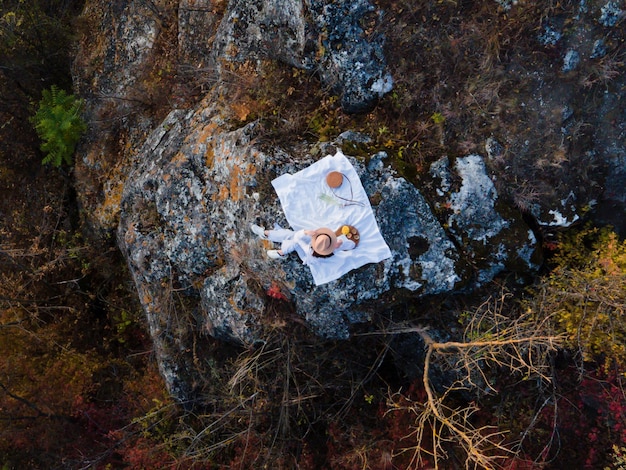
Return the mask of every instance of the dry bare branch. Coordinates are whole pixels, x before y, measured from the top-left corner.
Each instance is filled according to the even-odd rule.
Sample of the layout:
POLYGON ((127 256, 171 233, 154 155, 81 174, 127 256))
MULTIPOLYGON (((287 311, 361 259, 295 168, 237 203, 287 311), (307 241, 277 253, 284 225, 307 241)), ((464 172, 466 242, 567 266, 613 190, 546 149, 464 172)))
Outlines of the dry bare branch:
POLYGON ((427 454, 433 459, 436 469, 447 456, 446 447, 449 443, 457 444, 464 450, 466 457, 466 468, 497 469, 507 457, 512 457, 519 452, 519 446, 511 445, 505 433, 493 426, 474 424, 474 415, 480 408, 473 402, 459 408, 449 405, 451 392, 466 391, 479 397, 484 394, 497 392, 490 386, 489 373, 493 368, 503 369, 524 379, 534 378, 544 383, 551 383, 549 357, 564 340, 563 336, 553 333, 547 318, 537 318, 530 310, 509 318, 506 314, 508 294, 503 294, 498 298, 490 298, 468 317, 462 341, 436 341, 427 328, 418 326, 399 328, 388 333, 396 334, 413 332, 419 334, 426 346, 422 383, 428 399, 423 403, 412 401, 400 393, 393 394, 390 398, 390 411, 401 409, 416 414, 414 429, 410 437, 416 445, 402 450, 413 452, 411 465, 424 464, 427 454), (433 385, 431 374, 435 365, 442 370, 454 371, 458 378, 440 393, 433 385), (431 450, 424 449, 424 439, 428 432, 432 433, 431 450))

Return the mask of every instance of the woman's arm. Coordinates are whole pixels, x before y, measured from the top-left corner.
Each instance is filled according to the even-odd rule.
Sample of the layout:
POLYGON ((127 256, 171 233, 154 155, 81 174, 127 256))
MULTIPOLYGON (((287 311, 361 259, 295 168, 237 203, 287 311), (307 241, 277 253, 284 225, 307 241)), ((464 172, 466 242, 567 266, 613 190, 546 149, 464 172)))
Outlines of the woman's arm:
POLYGON ((346 251, 354 249, 356 247, 356 243, 353 241, 349 239, 344 235, 340 235, 337 239, 337 250, 342 251, 346 251))

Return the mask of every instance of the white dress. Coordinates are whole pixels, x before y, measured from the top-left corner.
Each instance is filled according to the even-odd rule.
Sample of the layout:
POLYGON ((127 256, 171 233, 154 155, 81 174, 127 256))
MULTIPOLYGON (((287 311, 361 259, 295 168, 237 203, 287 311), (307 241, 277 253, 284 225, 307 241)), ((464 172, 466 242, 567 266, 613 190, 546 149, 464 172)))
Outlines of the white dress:
MULTIPOLYGON (((281 243, 281 252, 285 255, 296 250, 305 264, 317 263, 321 258, 313 256, 313 250, 311 246, 312 237, 306 234, 304 229, 296 231, 282 228, 276 226, 274 230, 269 230, 267 235, 269 240, 277 243, 281 243)), ((346 251, 354 249, 356 245, 352 240, 347 239, 344 234, 336 238, 342 240, 342 244, 334 251, 346 251)))

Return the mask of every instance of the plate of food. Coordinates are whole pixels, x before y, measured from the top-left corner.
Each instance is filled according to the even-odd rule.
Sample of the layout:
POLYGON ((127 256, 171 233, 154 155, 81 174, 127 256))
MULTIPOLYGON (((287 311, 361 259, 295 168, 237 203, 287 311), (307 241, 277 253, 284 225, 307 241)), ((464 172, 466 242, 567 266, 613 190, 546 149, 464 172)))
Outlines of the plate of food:
POLYGON ((343 225, 335 232, 338 237, 342 235, 346 236, 347 239, 351 240, 358 246, 360 239, 360 234, 357 228, 351 225, 343 225))

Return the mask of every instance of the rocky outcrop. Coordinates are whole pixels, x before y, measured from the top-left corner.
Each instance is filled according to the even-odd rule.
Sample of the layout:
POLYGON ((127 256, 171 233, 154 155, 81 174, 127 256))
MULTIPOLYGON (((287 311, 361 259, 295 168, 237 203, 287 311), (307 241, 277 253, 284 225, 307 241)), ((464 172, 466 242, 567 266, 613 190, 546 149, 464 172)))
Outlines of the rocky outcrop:
POLYGON ((348 2, 333 2, 310 0, 310 7, 314 20, 314 26, 318 40, 319 47, 316 53, 319 58, 319 65, 313 60, 309 59, 313 64, 309 67, 316 67, 320 69, 322 81, 333 89, 340 96, 342 108, 348 112, 363 112, 371 108, 377 100, 393 88, 393 79, 386 69, 386 63, 383 50, 384 38, 378 31, 384 15, 366 0, 359 0, 348 2))
POLYGON ((383 38, 380 34, 367 35, 362 26, 367 18, 372 27, 381 20, 380 14, 365 0, 339 7, 333 2, 290 0, 240 0, 227 3, 208 0, 180 0, 178 7, 123 1, 101 7, 89 1, 83 14, 93 33, 82 41, 74 63, 74 81, 76 90, 87 102, 85 117, 92 129, 79 149, 80 161, 76 168, 78 196, 82 206, 91 207, 93 228, 97 231, 111 231, 116 223, 123 181, 119 179, 131 170, 126 155, 139 147, 156 124, 153 109, 164 104, 174 107, 188 105, 180 96, 208 90, 219 82, 234 83, 240 78, 227 66, 233 64, 260 69, 262 60, 279 61, 320 76, 322 82, 339 96, 344 110, 351 112, 367 111, 393 86, 391 76, 387 71, 382 48, 383 38), (174 58, 167 41, 176 40, 177 63, 173 63, 174 58))
POLYGON ((542 19, 542 25, 536 36, 540 51, 555 59, 548 69, 525 71, 520 70, 532 84, 533 92, 524 96, 523 107, 533 115, 531 133, 516 136, 518 144, 510 147, 513 155, 502 157, 503 173, 515 161, 529 160, 536 167, 525 176, 533 189, 523 188, 519 195, 521 208, 528 211, 540 226, 547 231, 566 228, 587 216, 599 223, 613 225, 621 234, 625 233, 626 207, 623 202, 623 193, 624 168, 626 116, 623 103, 626 78, 618 51, 624 42, 623 23, 626 12, 622 3, 610 0, 597 2, 580 1, 565 15, 555 12, 542 19), (546 156, 546 141, 560 142, 552 155, 546 156), (533 146, 533 137, 538 134, 544 136, 533 146))
POLYGON ((303 2, 299 0, 241 0, 232 2, 218 30, 213 47, 214 65, 219 68, 223 62, 242 62, 267 58, 284 62, 319 74, 322 82, 339 96, 342 108, 347 112, 355 113, 370 110, 377 100, 393 88, 393 80, 387 69, 383 50, 384 38, 378 31, 383 20, 382 13, 366 0, 358 0, 350 2, 333 2, 314 0, 303 2))
POLYGON ((431 165, 430 173, 439 183, 431 197, 449 234, 457 246, 463 247, 465 259, 474 269, 478 268, 475 283, 478 285, 491 280, 502 271, 532 272, 538 269, 541 259, 540 253, 537 249, 537 240, 533 232, 523 221, 519 213, 514 213, 498 200, 498 194, 493 182, 487 173, 485 162, 481 156, 475 154, 456 159, 452 168, 447 156, 431 165))
MULTIPOLYGON (((534 149, 515 137, 489 140, 484 151, 440 158, 412 181, 399 175, 387 154, 369 146, 373 139, 355 132, 344 132, 333 142, 304 142, 288 147, 263 142, 261 122, 242 119, 232 109, 237 95, 229 81, 229 64, 243 64, 261 68, 264 61, 278 60, 299 69, 317 71, 323 83, 337 95, 345 112, 368 111, 392 85, 383 54, 383 37, 378 33, 382 15, 364 0, 350 2, 277 0, 231 1, 223 12, 223 3, 206 0, 181 0, 176 18, 179 59, 207 76, 199 102, 182 107, 173 99, 166 118, 158 120, 136 93, 155 72, 147 67, 157 54, 167 24, 159 14, 129 1, 99 13, 100 25, 115 24, 108 44, 97 43, 101 55, 83 50, 79 62, 93 67, 76 70, 79 93, 88 98, 92 129, 76 169, 77 190, 93 224, 104 231, 116 227, 119 247, 125 255, 146 316, 161 371, 172 394, 182 401, 192 399, 198 376, 196 346, 211 337, 248 346, 262 340, 265 328, 289 328, 296 324, 324 339, 347 339, 355 325, 367 322, 401 295, 417 301, 424 296, 464 291, 487 284, 502 272, 533 273, 541 263, 540 241, 524 220, 532 220, 535 228, 565 227, 578 219, 583 204, 591 198, 570 181, 564 164, 539 183, 557 186, 559 198, 545 202, 530 196, 513 204, 504 197, 514 161, 525 161, 529 167, 543 169, 534 149), (316 287, 308 269, 295 256, 278 264, 264 256, 269 243, 258 240, 248 229, 250 223, 288 225, 270 181, 283 173, 293 173, 342 147, 359 174, 392 257, 380 263, 366 265, 329 284, 316 287), (272 313, 278 300, 290 314, 277 320, 272 313), (109 114, 116 123, 112 132, 100 125, 109 114), (128 63, 121 63, 126 50, 128 63)), ((539 85, 526 97, 524 107, 543 128, 548 127, 556 109, 561 113, 563 142, 576 133, 573 91, 563 84, 546 84, 533 75, 539 85)), ((607 193, 623 212, 623 145, 615 144, 623 134, 624 115, 617 93, 607 92, 603 110, 615 117, 617 125, 598 130, 599 150, 615 155, 607 181, 607 193)), ((580 50, 579 57, 583 64, 601 52, 600 44, 594 51, 580 50)), ((607 162, 596 153, 579 153, 576 158, 607 162)), ((577 73, 571 56, 564 74, 577 73)))
POLYGON ((302 67, 305 39, 305 29, 304 6, 301 0, 238 0, 230 2, 229 9, 220 24, 213 47, 214 61, 219 68, 221 61, 236 61, 240 62, 264 58, 279 60, 294 66, 302 67))
MULTIPOLYGON (((351 158, 371 199, 381 231, 394 256, 378 265, 369 264, 334 281, 316 288, 309 271, 295 256, 279 264, 265 257, 266 246, 249 232, 249 223, 256 222, 266 225, 274 221, 286 225, 279 202, 269 182, 283 172, 295 172, 314 161, 309 153, 294 155, 280 149, 265 152, 255 144, 255 123, 231 131, 222 123, 223 112, 209 96, 193 111, 173 111, 148 139, 138 153, 136 167, 129 176, 123 192, 118 240, 128 262, 150 325, 165 377, 180 377, 187 339, 198 332, 228 341, 249 344, 262 339, 261 331, 267 324, 268 290, 275 285, 292 304, 298 320, 322 338, 347 339, 352 324, 368 321, 378 308, 384 308, 384 296, 400 289, 420 295, 450 292, 462 285, 475 285, 489 281, 513 258, 525 260, 524 270, 532 267, 527 258, 537 248, 532 237, 521 243, 513 236, 512 227, 524 224, 519 220, 504 219, 496 210, 497 196, 477 154, 458 160, 454 168, 445 168, 464 181, 456 193, 447 182, 449 175, 437 174, 451 202, 447 232, 437 220, 429 204, 416 187, 396 175, 383 161, 384 154, 376 154, 367 162, 351 158), (188 319, 182 322, 180 305, 186 305, 188 319), (476 272, 465 269, 469 258, 476 272)), ((171 381, 169 388, 183 395, 180 386, 171 381)))
POLYGON ((392 251, 393 257, 389 267, 390 274, 394 279, 393 286, 425 294, 433 294, 452 291, 463 279, 460 270, 460 254, 433 214, 430 206, 417 188, 401 178, 396 178, 383 164, 384 153, 379 153, 372 158, 368 167, 369 172, 363 178, 365 188, 380 199, 376 212, 381 231, 392 251))

